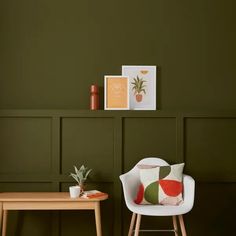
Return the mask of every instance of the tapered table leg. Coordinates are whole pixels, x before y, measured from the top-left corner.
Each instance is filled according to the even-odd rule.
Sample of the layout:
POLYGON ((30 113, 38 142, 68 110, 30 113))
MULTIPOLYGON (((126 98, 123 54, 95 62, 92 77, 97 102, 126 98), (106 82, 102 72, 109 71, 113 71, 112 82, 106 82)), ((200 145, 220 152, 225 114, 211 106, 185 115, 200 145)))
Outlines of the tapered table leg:
POLYGON ((95 214, 96 228, 97 236, 102 236, 101 220, 100 206, 100 202, 95 202, 95 214))
POLYGON ((8 211, 6 210, 4 210, 3 213, 3 219, 2 232, 2 236, 6 236, 7 222, 8 211))

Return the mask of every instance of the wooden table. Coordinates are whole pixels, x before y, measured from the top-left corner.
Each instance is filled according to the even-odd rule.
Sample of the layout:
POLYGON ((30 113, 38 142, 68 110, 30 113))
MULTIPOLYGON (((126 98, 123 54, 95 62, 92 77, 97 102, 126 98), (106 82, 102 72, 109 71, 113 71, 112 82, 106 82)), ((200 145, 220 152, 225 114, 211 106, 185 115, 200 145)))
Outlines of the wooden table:
POLYGON ((94 210, 95 214, 95 219, 97 236, 102 236, 101 220, 100 209, 100 202, 107 199, 109 195, 105 194, 100 197, 90 199, 78 198, 74 199, 70 198, 69 193, 67 192, 10 192, 8 193, 0 193, 0 234, 2 231, 2 236, 6 236, 7 216, 8 210, 94 210))

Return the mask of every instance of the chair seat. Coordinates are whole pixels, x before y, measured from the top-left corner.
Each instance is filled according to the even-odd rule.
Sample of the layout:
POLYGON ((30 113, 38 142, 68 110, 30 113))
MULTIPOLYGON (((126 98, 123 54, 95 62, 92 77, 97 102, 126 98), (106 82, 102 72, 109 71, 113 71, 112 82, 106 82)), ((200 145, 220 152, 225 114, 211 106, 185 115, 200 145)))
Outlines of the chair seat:
POLYGON ((177 206, 157 205, 140 205, 133 203, 129 203, 129 210, 130 210, 135 213, 138 214, 150 216, 166 216, 181 215, 186 213, 190 211, 191 210, 191 206, 190 206, 184 202, 183 203, 177 206))

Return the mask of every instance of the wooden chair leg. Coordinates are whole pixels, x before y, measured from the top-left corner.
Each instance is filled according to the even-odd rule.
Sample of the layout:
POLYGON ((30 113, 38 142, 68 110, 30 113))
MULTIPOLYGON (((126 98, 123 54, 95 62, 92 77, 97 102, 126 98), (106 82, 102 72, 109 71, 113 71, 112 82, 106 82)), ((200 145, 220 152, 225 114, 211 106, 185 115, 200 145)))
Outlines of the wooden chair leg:
POLYGON ((178 216, 179 218, 180 225, 182 236, 187 236, 184 222, 183 217, 183 215, 180 215, 178 216))
POLYGON ((141 215, 139 214, 137 214, 137 218, 136 223, 135 232, 134 236, 138 236, 139 234, 140 225, 141 219, 141 215))
POLYGON ((128 236, 132 236, 133 231, 136 217, 136 215, 138 214, 134 213, 133 212, 130 224, 129 233, 128 231, 128 236))
POLYGON ((172 216, 174 229, 175 231, 175 236, 178 236, 178 229, 177 220, 176 216, 172 216))

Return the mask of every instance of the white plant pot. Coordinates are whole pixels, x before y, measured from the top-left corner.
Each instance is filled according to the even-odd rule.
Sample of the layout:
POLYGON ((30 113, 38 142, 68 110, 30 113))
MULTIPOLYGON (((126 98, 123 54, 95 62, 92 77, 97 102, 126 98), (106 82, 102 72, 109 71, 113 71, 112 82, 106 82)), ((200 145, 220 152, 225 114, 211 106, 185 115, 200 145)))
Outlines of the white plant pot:
POLYGON ((69 189, 71 199, 72 198, 76 198, 80 196, 81 189, 80 186, 70 186, 69 189))

